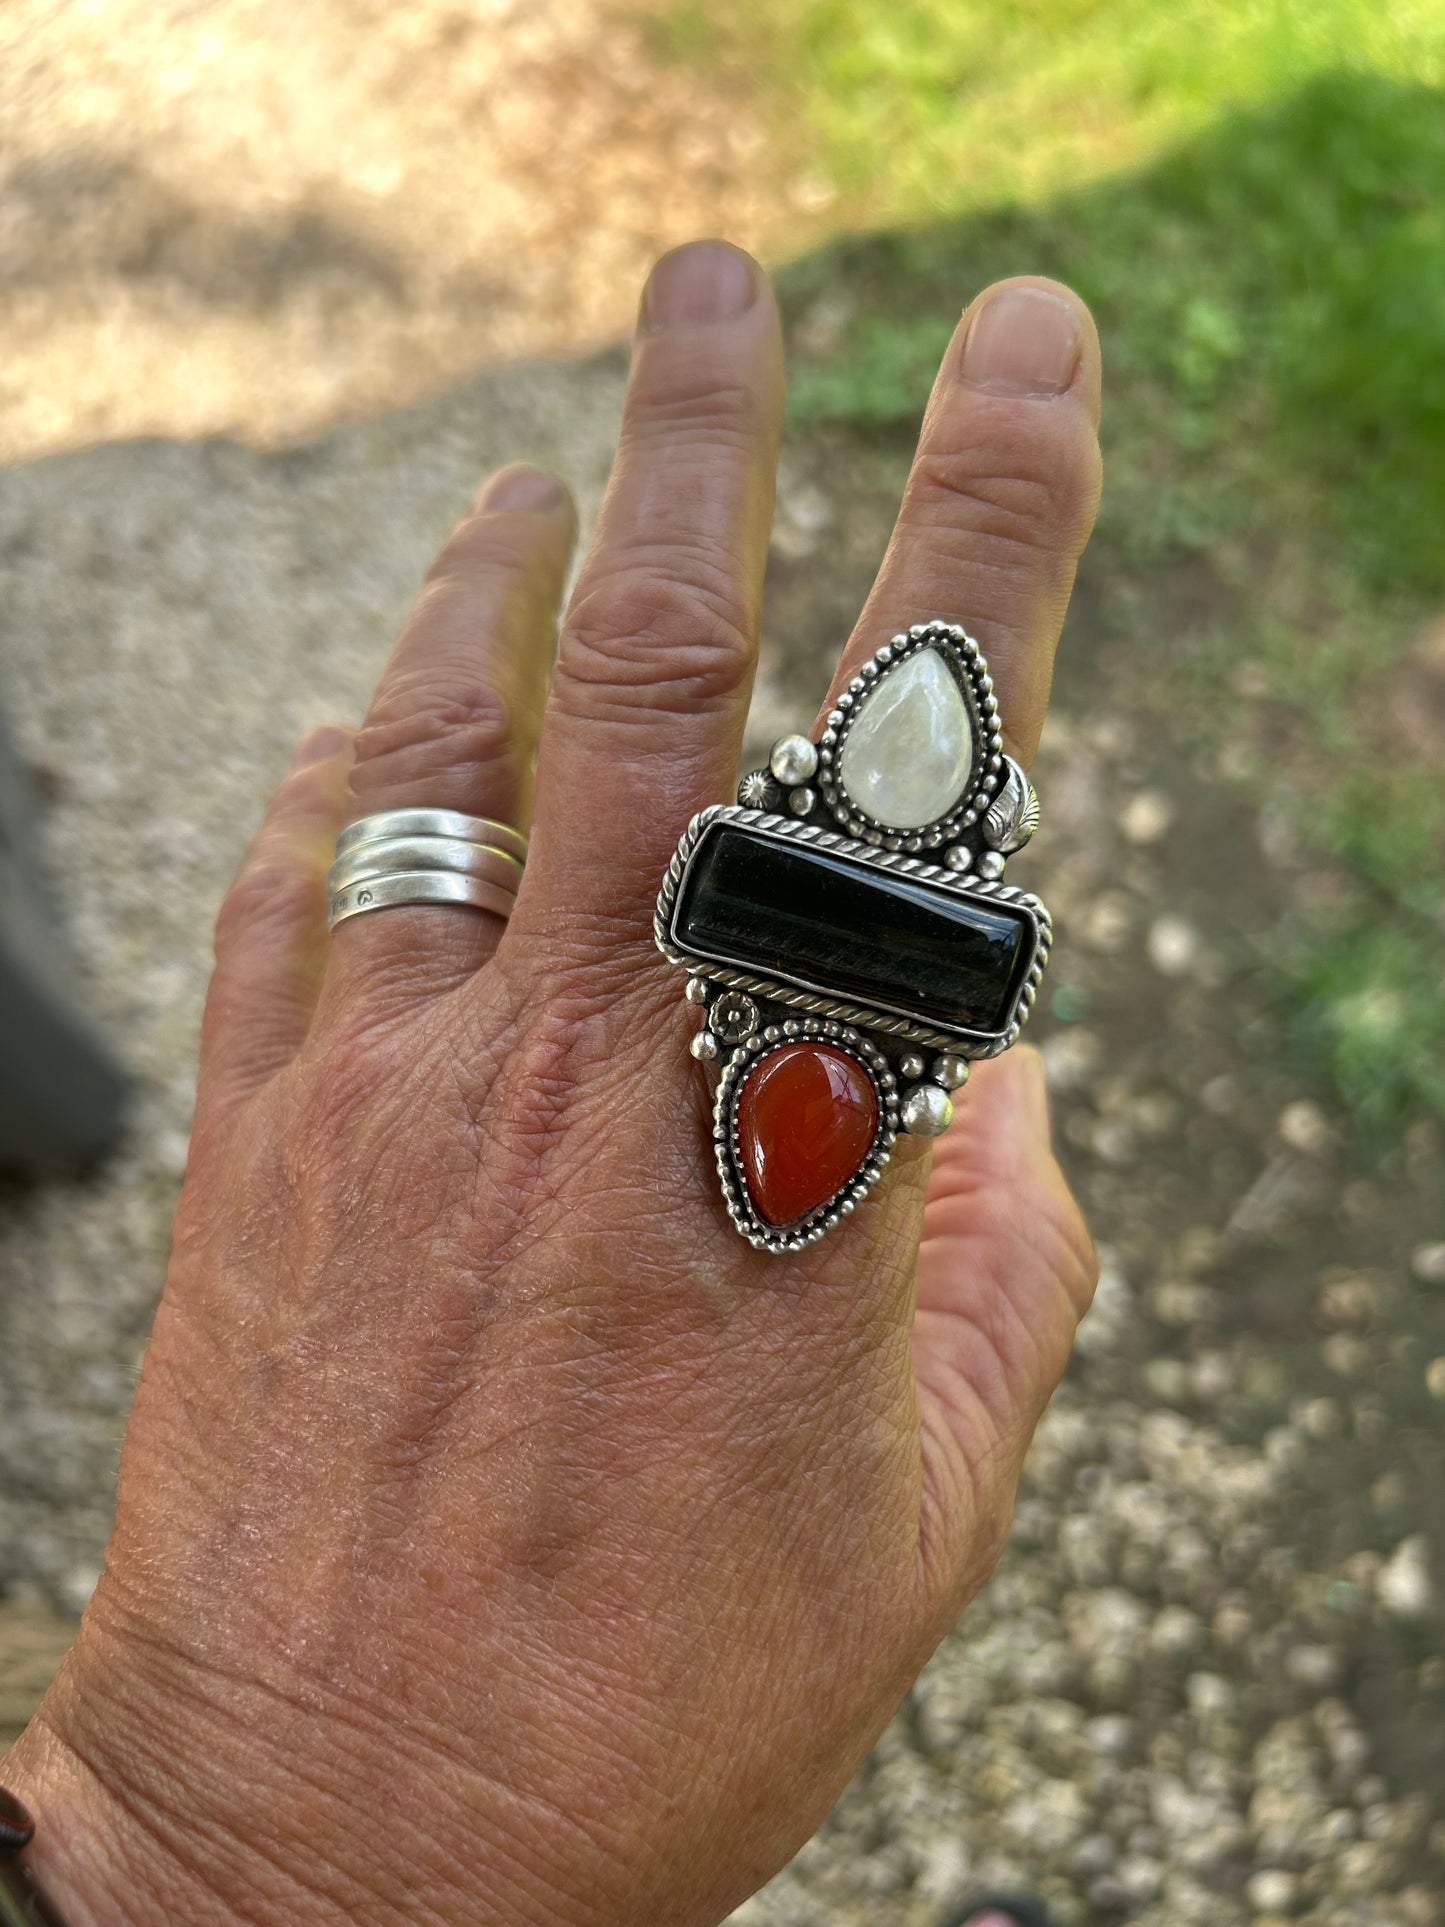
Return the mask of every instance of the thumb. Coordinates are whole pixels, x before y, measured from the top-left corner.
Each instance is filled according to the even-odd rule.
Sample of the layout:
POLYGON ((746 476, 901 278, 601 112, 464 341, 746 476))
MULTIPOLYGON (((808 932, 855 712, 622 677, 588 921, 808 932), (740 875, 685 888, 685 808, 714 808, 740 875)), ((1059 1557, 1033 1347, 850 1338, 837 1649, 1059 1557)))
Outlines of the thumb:
POLYGON ((1098 1269, 1087 1227, 1052 1150, 1044 1066, 1036 1050, 1025 1047, 978 1066, 960 1101, 955 1123, 936 1148, 926 1196, 913 1345, 923 1450, 922 1552, 925 1574, 941 1611, 950 1619, 989 1573, 1005 1543, 1021 1464, 1032 1433, 1067 1364, 1077 1326, 1092 1297, 1098 1269))

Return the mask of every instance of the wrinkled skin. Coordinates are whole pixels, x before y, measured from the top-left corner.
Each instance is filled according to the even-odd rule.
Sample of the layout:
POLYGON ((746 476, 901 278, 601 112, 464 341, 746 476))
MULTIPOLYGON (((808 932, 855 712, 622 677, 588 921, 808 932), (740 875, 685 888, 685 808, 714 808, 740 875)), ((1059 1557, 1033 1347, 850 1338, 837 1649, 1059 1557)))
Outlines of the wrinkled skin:
MULTIPOLYGON (((730 794, 755 653, 781 395, 779 327, 764 276, 716 243, 665 256, 645 295, 620 450, 606 506, 551 658, 574 521, 564 490, 525 466, 495 476, 439 556, 359 733, 318 732, 279 791, 220 916, 193 1145, 167 1281, 127 1436, 108 1566, 60 1679, 0 1774, 38 1813, 35 1866, 73 1922, 716 1923, 813 1830, 1002 1546, 1023 1450, 1061 1371, 1094 1278, 1089 1239, 1052 1156, 1039 1060, 1025 1047, 977 1069, 937 1147, 903 1140, 873 1198, 821 1244, 786 1258, 752 1251, 727 1224, 710 1152, 705 1081, 689 1057, 680 978, 652 948, 650 906, 676 837, 694 810, 730 794), (359 812, 418 802, 533 823, 533 852, 513 919, 427 906, 356 917, 325 942, 323 875, 337 828, 359 812)), ((1013 752, 1028 759, 1043 719, 1053 648, 1097 495, 1098 348, 1086 313, 1055 284, 1021 281, 987 292, 968 310, 940 375, 894 541, 838 677, 902 624, 938 614, 964 618, 988 651, 1013 752)))

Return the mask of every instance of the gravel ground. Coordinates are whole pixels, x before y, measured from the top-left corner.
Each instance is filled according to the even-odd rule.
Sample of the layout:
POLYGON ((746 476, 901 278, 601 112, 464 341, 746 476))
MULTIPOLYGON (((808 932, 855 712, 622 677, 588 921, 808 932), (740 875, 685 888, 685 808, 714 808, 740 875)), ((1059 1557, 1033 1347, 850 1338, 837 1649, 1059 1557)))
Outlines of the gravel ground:
MULTIPOLYGON (((262 800, 306 725, 357 713, 420 568, 488 464, 522 454, 558 464, 592 512, 614 435, 623 359, 614 351, 466 376, 481 358, 610 336, 652 248, 695 228, 777 235, 810 191, 755 172, 755 134, 726 106, 647 89, 640 42, 598 37, 596 9, 558 5, 391 9, 335 0, 288 21, 276 0, 61 11, 23 0, 0 23, 10 219, 0 240, 15 298, 0 317, 6 470, 0 472, 0 654, 6 703, 51 795, 48 854, 94 1008, 136 1076, 135 1124, 121 1157, 93 1180, 0 1192, 0 1742, 23 1721, 93 1584, 107 1528, 116 1446, 160 1276, 185 1145, 211 917, 262 800)), ((1369 1161, 1328 1099, 1293 1073, 1261 960, 1316 877, 1280 822, 1235 800, 1228 761, 1190 747, 1139 695, 1139 664, 1187 610, 1214 619, 1198 580, 1119 581, 1099 557, 1085 570, 1039 770, 1045 828, 1017 871, 1050 898, 1062 934, 1037 1030, 1050 1067, 1060 1142, 1101 1241, 1105 1278, 1076 1363, 1032 1453, 1012 1547, 817 1840, 737 1918, 766 1927, 937 1927, 976 1884, 1043 1886, 1068 1927, 1126 1919, 1151 1927, 1425 1927, 1445 1919, 1445 1604, 1445 1154, 1430 1125, 1369 1161)), ((895 458, 819 439, 787 451, 752 751, 812 709, 879 550, 899 477, 895 458)))
MULTIPOLYGON (((1115 671, 1092 612, 1100 587, 1088 578, 1039 771, 1047 831, 1019 866, 1051 899, 1063 929, 1042 1035, 1064 1144, 1104 1244, 1104 1283, 1075 1370, 1040 1434, 1004 1570, 943 1649, 828 1827, 740 1919, 780 1927, 877 1921, 931 1927, 978 1881, 1042 1885, 1065 1920, 1426 1927, 1433 1920, 1445 1837, 1434 1796, 1443 1685, 1429 1538, 1431 1360, 1444 1346, 1438 1143, 1422 1130, 1393 1176, 1358 1166, 1343 1123, 1285 1073, 1252 961, 1255 928, 1299 882, 1270 838, 1109 694, 1115 671)), ((210 917, 263 795, 309 722, 356 712, 419 569, 484 467, 519 448, 560 466, 594 505, 614 433, 622 365, 618 356, 484 377, 451 397, 272 456, 225 444, 126 444, 47 460, 0 476, 3 647, 21 735, 51 779, 50 856, 89 975, 87 994, 139 1081, 135 1128, 123 1156, 94 1181, 11 1192, 0 1205, 0 1572, 14 1633, 0 1632, 0 1721, 41 1685, 45 1639, 35 1607, 81 1608, 102 1554, 116 1445, 159 1276, 184 1152, 210 917)), ((786 460, 754 748, 808 709, 884 526, 887 479, 848 476, 834 448, 794 446, 786 460), (838 551, 857 559, 842 578, 821 564, 838 551)))

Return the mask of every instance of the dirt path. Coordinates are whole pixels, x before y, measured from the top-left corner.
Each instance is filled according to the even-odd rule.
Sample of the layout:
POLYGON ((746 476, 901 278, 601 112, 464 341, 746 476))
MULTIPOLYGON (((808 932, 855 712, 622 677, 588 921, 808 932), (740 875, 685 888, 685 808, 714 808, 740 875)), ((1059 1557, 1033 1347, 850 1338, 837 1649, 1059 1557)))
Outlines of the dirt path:
POLYGON ((378 410, 448 388, 482 365, 609 341, 625 330, 647 267, 660 249, 699 233, 724 232, 746 245, 786 246, 813 191, 770 167, 762 128, 649 55, 643 35, 604 0, 316 0, 301 9, 282 0, 122 0, 58 9, 45 0, 18 0, 0 14, 0 460, 102 438, 227 433, 270 443, 305 438, 349 413, 378 410))

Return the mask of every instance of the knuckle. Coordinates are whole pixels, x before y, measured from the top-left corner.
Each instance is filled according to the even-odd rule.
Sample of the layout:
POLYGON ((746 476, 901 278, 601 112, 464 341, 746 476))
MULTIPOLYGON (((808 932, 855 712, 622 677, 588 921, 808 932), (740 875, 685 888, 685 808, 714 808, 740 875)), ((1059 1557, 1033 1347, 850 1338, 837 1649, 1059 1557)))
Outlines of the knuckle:
POLYGON ((397 677, 378 700, 358 736, 352 778, 353 792, 367 798, 385 789, 403 788, 414 779, 438 780, 453 774, 464 779, 509 757, 513 740, 512 718, 503 695, 487 681, 475 676, 450 676, 430 670, 397 677))
POLYGON ((256 933, 290 925, 318 913, 321 905, 321 879, 315 869, 285 855, 263 850, 248 858, 219 907, 214 926, 214 950, 219 959, 235 949, 244 938, 254 938, 256 933))
POLYGON ((715 545, 696 542, 687 546, 670 542, 666 554, 635 554, 611 570, 593 576, 575 599, 559 648, 557 686, 562 703, 593 718, 626 720, 650 712, 702 713, 737 696, 749 677, 755 651, 751 620, 735 585, 736 564, 715 545))
POLYGON ((1091 528, 1099 490, 1100 463, 1097 443, 1092 435, 1016 431, 1003 446, 984 440, 971 444, 930 446, 919 453, 911 491, 914 512, 924 524, 967 539, 972 554, 1007 568, 1037 569, 1041 561, 1076 557, 1091 528))
POLYGON ((423 611, 433 602, 461 596, 474 605, 479 591, 495 584, 501 588, 530 579, 536 571, 541 547, 537 528, 514 519, 479 513, 466 517, 448 537, 427 572, 416 610, 423 611))
POLYGON ((692 468, 730 454, 749 459, 765 417, 766 399, 758 389, 719 370, 701 372, 689 362, 649 371, 648 377, 636 384, 629 396, 622 438, 624 446, 641 443, 652 455, 656 442, 675 443, 692 468))

